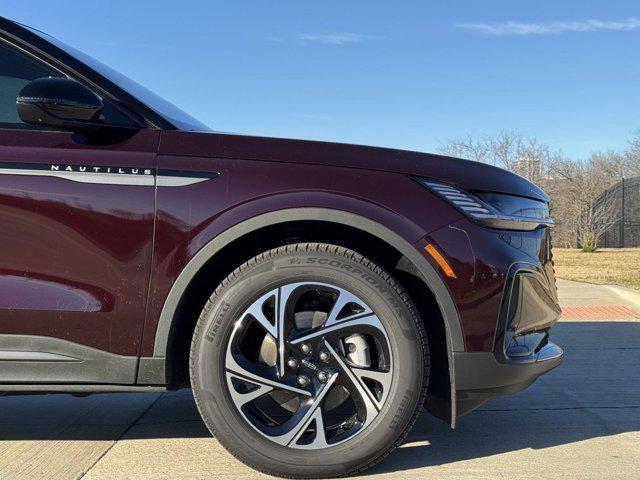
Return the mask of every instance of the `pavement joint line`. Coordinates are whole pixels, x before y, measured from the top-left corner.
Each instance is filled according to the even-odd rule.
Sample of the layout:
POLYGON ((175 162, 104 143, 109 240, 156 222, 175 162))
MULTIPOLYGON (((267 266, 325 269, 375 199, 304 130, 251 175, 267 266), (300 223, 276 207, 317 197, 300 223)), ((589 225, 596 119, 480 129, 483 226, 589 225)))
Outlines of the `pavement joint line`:
MULTIPOLYGON (((128 424, 126 424, 90 423, 70 423, 64 425, 65 429, 69 427, 122 427, 128 424)), ((187 423, 202 423, 201 419, 196 419, 192 420, 182 420, 159 422, 146 422, 139 425, 148 425, 152 426, 163 425, 169 425, 187 423)), ((9 423, 0 423, 0 426, 34 426, 34 423, 28 423, 13 422, 9 423)), ((54 423, 38 423, 37 426, 44 426, 48 427, 63 426, 62 424, 54 423)))
POLYGON ((614 409, 635 409, 640 408, 640 405, 632 405, 630 406, 591 406, 569 407, 541 408, 525 408, 503 409, 485 409, 481 408, 477 411, 490 412, 500 412, 523 411, 558 411, 581 410, 591 410, 614 409))
POLYGON ((639 350, 640 347, 614 347, 592 348, 569 347, 565 348, 563 345, 563 351, 602 351, 633 350, 639 350))
POLYGON ((204 425, 203 421, 199 418, 198 419, 188 420, 165 421, 155 422, 146 422, 139 425, 152 425, 150 426, 165 425, 181 424, 192 423, 201 423, 204 425))
POLYGON ((133 427, 137 425, 140 420, 144 417, 159 400, 163 397, 164 393, 162 393, 145 409, 140 413, 122 433, 118 438, 113 441, 109 447, 83 472, 76 478, 79 480, 86 476, 112 449, 112 448, 130 432, 133 427))

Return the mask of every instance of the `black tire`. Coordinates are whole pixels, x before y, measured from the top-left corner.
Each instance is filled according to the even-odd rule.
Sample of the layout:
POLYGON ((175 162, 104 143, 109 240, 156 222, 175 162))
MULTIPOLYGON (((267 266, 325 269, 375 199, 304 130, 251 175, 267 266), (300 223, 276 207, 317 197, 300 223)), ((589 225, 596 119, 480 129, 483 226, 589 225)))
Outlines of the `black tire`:
POLYGON ((399 283, 377 265, 352 250, 328 244, 304 243, 281 247, 258 255, 241 266, 225 279, 212 295, 201 314, 194 333, 190 358, 191 383, 198 408, 207 427, 225 448, 241 461, 259 471, 287 478, 310 478, 344 476, 365 470, 383 459, 400 444, 413 425, 424 404, 429 376, 429 354, 425 329, 415 306, 399 283), (395 364, 392 383, 386 401, 375 420, 359 434, 343 443, 318 450, 299 450, 278 444, 261 435, 240 415, 231 398, 225 380, 225 351, 235 322, 244 310, 257 296, 271 288, 295 281, 329 282, 356 293, 370 305, 386 329, 395 364))

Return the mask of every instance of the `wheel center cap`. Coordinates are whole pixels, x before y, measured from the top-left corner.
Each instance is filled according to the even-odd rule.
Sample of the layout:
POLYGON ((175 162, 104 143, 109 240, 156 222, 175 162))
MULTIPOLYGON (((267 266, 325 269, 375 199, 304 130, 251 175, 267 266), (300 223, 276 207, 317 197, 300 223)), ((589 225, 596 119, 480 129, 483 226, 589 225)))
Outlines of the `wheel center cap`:
POLYGON ((312 358, 310 357, 305 357, 301 362, 302 366, 308 370, 314 373, 318 371, 318 366, 314 363, 312 358))

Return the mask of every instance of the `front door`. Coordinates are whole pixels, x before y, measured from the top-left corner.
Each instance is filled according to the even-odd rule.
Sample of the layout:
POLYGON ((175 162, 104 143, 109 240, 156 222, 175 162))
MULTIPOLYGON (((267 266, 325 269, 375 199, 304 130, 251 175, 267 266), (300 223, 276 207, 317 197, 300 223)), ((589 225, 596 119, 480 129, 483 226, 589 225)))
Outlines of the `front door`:
POLYGON ((23 85, 36 78, 60 74, 0 40, 0 383, 95 383, 134 384, 147 300, 153 241, 156 156, 159 134, 157 130, 143 129, 132 135, 112 141, 89 140, 83 135, 34 128, 21 123, 15 109, 15 97, 23 85))

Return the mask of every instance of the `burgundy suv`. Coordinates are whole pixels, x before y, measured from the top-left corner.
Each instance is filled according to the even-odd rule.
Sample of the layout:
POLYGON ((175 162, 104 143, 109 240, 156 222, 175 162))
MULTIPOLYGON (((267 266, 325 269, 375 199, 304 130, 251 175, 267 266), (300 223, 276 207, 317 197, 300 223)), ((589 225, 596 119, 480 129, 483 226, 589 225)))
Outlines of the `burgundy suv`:
POLYGON ((548 198, 542 190, 515 174, 484 164, 435 155, 371 147, 215 133, 196 120, 110 68, 40 32, 0 18, 0 392, 86 393, 163 391, 191 387, 204 422, 226 448, 244 462, 260 470, 289 477, 332 476, 359 472, 384 458, 405 436, 423 408, 454 426, 457 418, 494 396, 520 391, 561 362, 562 350, 549 340, 549 330, 559 317, 550 243, 548 198))

